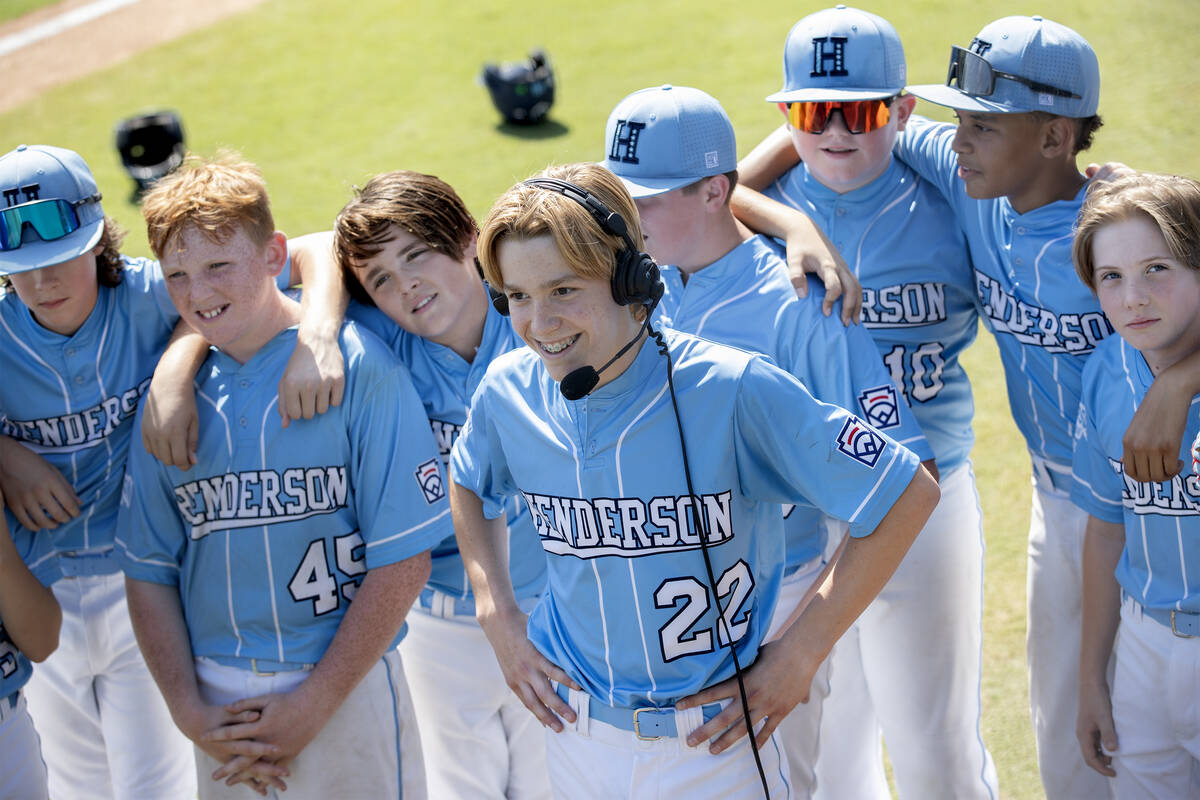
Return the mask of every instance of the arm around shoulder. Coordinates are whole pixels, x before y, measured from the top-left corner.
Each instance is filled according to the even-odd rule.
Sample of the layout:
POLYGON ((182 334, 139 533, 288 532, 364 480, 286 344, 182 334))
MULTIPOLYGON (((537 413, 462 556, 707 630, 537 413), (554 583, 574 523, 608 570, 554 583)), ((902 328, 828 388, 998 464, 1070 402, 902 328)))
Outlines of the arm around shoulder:
POLYGON ((1200 391, 1200 351, 1195 351, 1160 373, 1148 389, 1123 437, 1123 463, 1126 474, 1140 482, 1163 482, 1180 473, 1183 465, 1179 458, 1183 443, 1191 401, 1200 391))

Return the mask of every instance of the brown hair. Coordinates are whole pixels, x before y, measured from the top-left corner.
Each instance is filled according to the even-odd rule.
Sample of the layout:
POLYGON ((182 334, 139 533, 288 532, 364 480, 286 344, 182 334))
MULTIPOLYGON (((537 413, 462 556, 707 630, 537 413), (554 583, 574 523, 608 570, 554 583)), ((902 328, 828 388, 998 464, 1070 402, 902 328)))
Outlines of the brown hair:
POLYGON ((1092 245, 1096 232, 1103 226, 1142 214, 1148 217, 1158 228, 1172 256, 1193 270, 1200 270, 1200 182, 1186 177, 1148 173, 1139 173, 1110 182, 1096 185, 1088 193, 1077 220, 1072 249, 1072 255, 1077 274, 1085 285, 1095 293, 1094 263, 1092 245))
MULTIPOLYGON (((97 244, 102 247, 102 251, 96 258, 96 276, 98 285, 108 287, 117 287, 123 279, 125 267, 119 249, 126 234, 124 228, 111 217, 105 215, 103 231, 97 244)), ((12 285, 7 273, 0 276, 0 289, 7 289, 12 285)))
MULTIPOLYGON (((527 239, 551 235, 564 260, 576 274, 585 279, 611 280, 616 265, 616 255, 626 247, 623 238, 605 232, 587 209, 575 200, 550 190, 519 182, 496 201, 481 228, 478 251, 485 279, 492 286, 502 290, 504 284, 498 257, 499 244, 506 237, 527 239)), ((554 178, 575 184, 588 191, 625 220, 628 236, 639 251, 644 247, 636 206, 621 181, 607 169, 591 162, 548 167, 538 177, 554 178)))
POLYGON ((455 190, 437 177, 410 171, 393 171, 372 177, 361 189, 355 188, 355 196, 339 213, 334 226, 334 248, 344 283, 353 298, 367 305, 375 305, 355 274, 354 269, 378 254, 395 235, 393 225, 404 229, 434 250, 461 262, 467 246, 477 229, 474 219, 455 190))
POLYGON ((274 233, 275 229, 265 182, 259 169, 234 152, 224 151, 207 160, 190 155, 178 169, 156 182, 143 199, 143 209, 151 249, 160 260, 170 241, 192 226, 216 243, 224 242, 239 225, 258 247, 265 245, 274 233))

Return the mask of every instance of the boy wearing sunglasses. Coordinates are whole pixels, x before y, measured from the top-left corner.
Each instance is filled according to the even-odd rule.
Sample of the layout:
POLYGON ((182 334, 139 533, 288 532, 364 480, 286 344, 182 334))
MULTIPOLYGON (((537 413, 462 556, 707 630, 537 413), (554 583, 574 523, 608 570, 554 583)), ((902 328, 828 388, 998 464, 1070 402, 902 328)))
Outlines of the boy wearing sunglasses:
MULTIPOLYGON (((801 382, 819 400, 851 410, 914 451, 932 470, 934 454, 878 355, 870 334, 860 326, 843 327, 836 313, 827 318, 819 312, 825 290, 814 284, 807 298, 796 298, 782 254, 773 242, 746 229, 732 214, 728 200, 737 182, 735 138, 732 123, 716 99, 695 88, 664 85, 635 92, 616 105, 606 126, 607 157, 603 164, 620 178, 636 202, 647 252, 661 264, 666 289, 658 310, 662 323, 681 332, 766 355, 801 382)), ((765 639, 775 639, 818 577, 845 532, 838 522, 831 547, 821 512, 812 504, 785 505, 786 563, 780 598, 765 639)), ((814 678, 809 700, 790 713, 779 728, 795 790, 805 798, 813 792, 821 722, 829 678, 827 658, 814 678)))
POLYGON ((969 279, 969 261, 963 236, 945 222, 952 213, 936 189, 891 155, 898 134, 908 123, 916 99, 902 94, 907 70, 901 42, 891 23, 873 14, 840 5, 803 18, 790 30, 784 50, 784 88, 766 98, 783 109, 791 142, 802 162, 765 187, 764 194, 801 210, 818 223, 840 251, 863 286, 863 321, 894 383, 907 401, 934 452, 943 498, 894 576, 833 651, 830 692, 823 709, 817 775, 818 792, 829 797, 889 797, 880 748, 880 732, 886 741, 899 790, 904 797, 996 797, 996 769, 980 735, 982 526, 969 454, 973 441, 971 388, 958 356, 975 338, 977 319, 969 279))
POLYGON ((128 617, 123 578, 113 553, 117 511, 133 415, 156 361, 179 319, 169 301, 157 262, 120 256, 121 229, 104 214, 93 175, 80 155, 58 147, 22 145, 0 158, 0 270, 5 275, 0 307, 0 481, 6 502, 5 519, 16 541, 31 537, 53 551, 57 574, 52 588, 63 610, 60 648, 37 668, 24 693, 42 740, 51 796, 79 798, 165 798, 195 796, 195 764, 185 738, 178 733, 139 652, 128 617))
POLYGON ((1072 227, 1087 192, 1087 181, 1076 166, 1076 154, 1088 148, 1101 121, 1097 113, 1100 85, 1098 60, 1090 45, 1076 31, 1040 17, 1007 17, 986 25, 967 48, 953 47, 946 84, 911 87, 918 97, 956 109, 958 128, 922 121, 911 125, 898 147, 898 155, 945 193, 968 240, 974 264, 977 302, 998 343, 1013 415, 1031 454, 1034 487, 1028 551, 1027 658, 1030 674, 1030 698, 1041 778, 1048 798, 1098 797, 1109 791, 1104 777, 1089 769, 1078 756, 1073 724, 1076 719, 1081 607, 1081 566, 1087 514, 1070 500, 1073 437, 1085 363, 1096 346, 1113 331, 1095 296, 1075 278, 1071 259, 1072 227))

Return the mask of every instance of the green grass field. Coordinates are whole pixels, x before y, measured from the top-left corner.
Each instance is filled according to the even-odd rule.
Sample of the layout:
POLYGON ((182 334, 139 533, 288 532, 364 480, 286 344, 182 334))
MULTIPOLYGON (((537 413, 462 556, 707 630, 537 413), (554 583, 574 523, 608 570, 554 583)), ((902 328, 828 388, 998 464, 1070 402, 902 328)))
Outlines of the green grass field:
MULTIPOLYGON (((173 107, 182 113, 190 147, 203 154, 231 146, 261 165, 269 181, 279 226, 293 234, 327 228, 355 184, 380 171, 404 167, 438 174, 455 186, 480 218, 500 191, 548 163, 599 159, 607 113, 623 95, 660 82, 699 86, 721 99, 735 124, 743 154, 782 120, 762 98, 779 87, 781 46, 792 22, 821 5, 765 0, 742 6, 705 0, 580 4, 536 0, 517 7, 510 3, 361 0, 351 5, 308 0, 271 0, 253 11, 140 55, 133 60, 56 90, 0 116, 0 150, 35 141, 70 146, 87 157, 106 196, 106 209, 130 229, 127 252, 147 254, 139 211, 126 200, 131 185, 112 146, 112 125, 122 117, 150 108, 173 107), (549 125, 526 132, 501 126, 476 78, 483 62, 520 58, 533 46, 545 46, 556 68, 559 96, 549 125)), ((1119 160, 1148 169, 1200 175, 1196 128, 1200 115, 1189 103, 1200 95, 1200 62, 1186 33, 1196 21, 1194 0, 1118 1, 1106 4, 1073 0, 1045 0, 1040 4, 884 0, 868 7, 893 21, 907 46, 911 82, 941 82, 950 44, 966 44, 986 21, 1011 13, 1038 13, 1072 26, 1089 38, 1100 56, 1103 85, 1101 111, 1106 121, 1090 159, 1119 160)), ((978 400, 976 463, 987 533, 984 699, 984 737, 996 758, 1005 798, 1040 797, 1028 713, 1023 651, 1025 546, 1029 496, 1027 456, 1008 413, 995 346, 986 333, 965 358, 978 400)), ((917 110, 946 119, 942 110, 920 103, 917 110)))
POLYGON ((51 5, 54 0, 0 0, 0 23, 16 18, 33 10, 46 6, 51 5))

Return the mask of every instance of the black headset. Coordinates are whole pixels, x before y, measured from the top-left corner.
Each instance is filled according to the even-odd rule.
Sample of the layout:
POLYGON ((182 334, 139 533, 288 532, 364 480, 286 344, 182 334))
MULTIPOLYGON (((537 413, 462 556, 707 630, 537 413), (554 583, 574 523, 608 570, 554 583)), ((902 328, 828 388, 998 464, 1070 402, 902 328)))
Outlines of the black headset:
MULTIPOLYGON (((524 185, 533 186, 558 193, 575 201, 585 208, 606 234, 619 236, 625 245, 615 256, 615 265, 611 280, 611 290, 614 301, 619 305, 652 305, 662 297, 664 289, 658 266, 652 257, 637 248, 628 233, 628 227, 624 218, 584 188, 569 182, 552 178, 535 178, 524 181, 524 185)), ((488 291, 493 305, 499 313, 507 316, 509 312, 507 296, 488 284, 488 291)))

